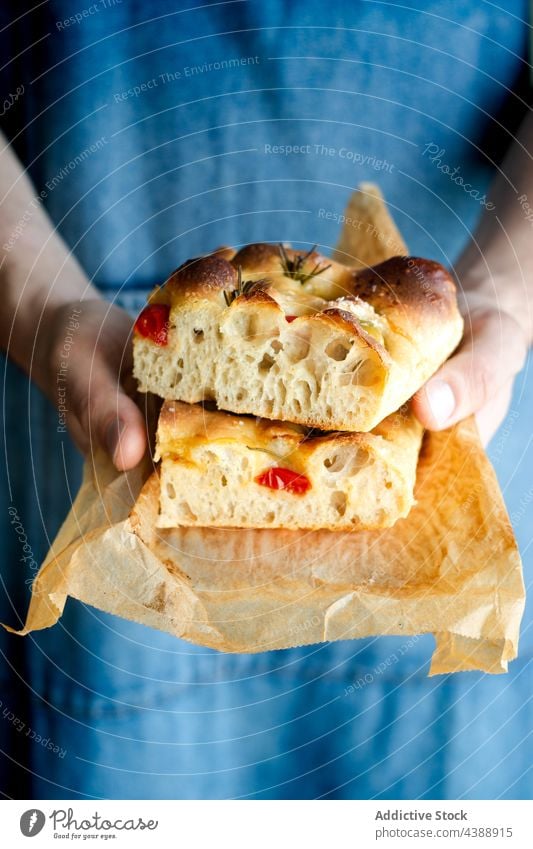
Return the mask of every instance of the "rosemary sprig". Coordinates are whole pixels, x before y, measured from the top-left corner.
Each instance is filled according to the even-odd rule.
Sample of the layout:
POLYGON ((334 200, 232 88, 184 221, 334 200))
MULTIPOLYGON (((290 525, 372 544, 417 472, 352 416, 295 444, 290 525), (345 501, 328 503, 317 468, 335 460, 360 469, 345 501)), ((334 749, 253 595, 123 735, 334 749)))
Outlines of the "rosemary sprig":
POLYGON ((238 274, 237 287, 233 290, 224 290, 223 293, 226 304, 229 307, 235 299, 242 295, 248 294, 261 284, 263 284, 265 280, 258 280, 254 281, 252 280, 244 281, 242 277, 242 269, 240 265, 238 268, 238 274))
POLYGON ((310 272, 305 272, 304 267, 307 260, 313 253, 317 247, 316 243, 306 254, 298 254, 293 260, 289 257, 283 244, 281 242, 278 246, 280 254, 283 270, 285 275, 295 280, 299 281, 302 285, 315 276, 328 270, 332 265, 322 266, 319 261, 310 272))

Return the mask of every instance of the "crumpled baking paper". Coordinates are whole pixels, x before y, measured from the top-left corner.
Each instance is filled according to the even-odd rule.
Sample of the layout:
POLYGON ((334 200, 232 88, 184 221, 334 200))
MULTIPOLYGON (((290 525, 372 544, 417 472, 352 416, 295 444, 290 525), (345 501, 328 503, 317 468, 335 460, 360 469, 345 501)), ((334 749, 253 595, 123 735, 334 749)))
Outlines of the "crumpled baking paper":
MULTIPOLYGON (((170 633, 186 640, 227 652, 256 652, 313 643, 378 635, 434 634, 436 643, 429 674, 474 670, 498 673, 517 655, 519 628, 524 606, 524 589, 520 557, 495 475, 480 443, 473 418, 443 432, 426 433, 418 467, 415 504, 408 517, 383 531, 349 532, 181 528, 156 529, 159 479, 149 459, 130 473, 118 473, 101 452, 86 463, 83 483, 71 510, 33 584, 32 596, 23 634, 53 625, 61 616, 68 595, 102 610, 170 633)), ((364 262, 379 261, 404 246, 376 188, 365 183, 351 199, 340 245, 345 262, 349 253, 354 265, 364 253, 364 262), (378 247, 369 256, 368 226, 378 247)))

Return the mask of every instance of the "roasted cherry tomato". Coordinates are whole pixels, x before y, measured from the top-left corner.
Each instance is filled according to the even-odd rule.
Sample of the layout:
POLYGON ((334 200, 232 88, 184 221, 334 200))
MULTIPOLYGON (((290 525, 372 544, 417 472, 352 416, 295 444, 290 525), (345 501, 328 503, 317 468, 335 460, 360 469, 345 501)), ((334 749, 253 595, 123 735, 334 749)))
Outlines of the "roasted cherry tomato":
POLYGON ((271 467, 254 479, 259 484, 277 490, 283 490, 290 493, 299 495, 303 494, 309 490, 311 486, 309 479, 305 476, 286 468, 278 467, 271 467))
POLYGON ((162 304, 152 304, 143 309, 135 323, 135 330, 142 336, 150 339, 156 344, 160 346, 166 345, 168 340, 168 325, 170 306, 162 304))

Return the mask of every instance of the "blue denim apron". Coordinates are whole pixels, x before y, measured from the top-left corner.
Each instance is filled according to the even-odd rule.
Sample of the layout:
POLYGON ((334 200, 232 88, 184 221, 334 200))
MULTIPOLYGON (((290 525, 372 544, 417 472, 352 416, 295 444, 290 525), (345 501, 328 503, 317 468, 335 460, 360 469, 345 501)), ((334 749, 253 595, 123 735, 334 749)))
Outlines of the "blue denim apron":
MULTIPOLYGON (((478 218, 494 167, 522 113, 527 3, 513 2, 503 11, 479 2, 428 2, 420 12, 411 3, 323 2, 209 4, 192 12, 176 1, 150 4, 119 3, 78 18, 72 4, 56 0, 8 26, 21 13, 17 4, 7 2, 0 13, 3 56, 12 56, 43 35, 38 45, 9 64, 0 77, 5 97, 23 83, 24 92, 5 113, 3 121, 60 231, 102 293, 135 314, 150 287, 186 258, 222 243, 237 244, 266 239, 331 248, 339 232, 338 218, 354 186, 363 179, 379 182, 412 251, 453 264, 478 218), (471 190, 449 176, 457 167, 471 190)), ((342 642, 254 655, 226 655, 197 647, 70 600, 57 626, 22 639, 1 632, 0 706, 1 790, 19 798, 512 798, 532 796, 531 760, 523 744, 531 728, 531 615, 526 615, 520 657, 506 677, 472 673, 427 679, 432 638, 384 638, 342 642)), ((4 363, 1 620, 17 624, 25 617, 30 581, 79 484, 80 458, 57 426, 57 415, 15 366, 4 363)), ((493 458, 530 574, 531 505, 529 427, 533 403, 528 369, 518 381, 510 414, 492 444, 493 458)))

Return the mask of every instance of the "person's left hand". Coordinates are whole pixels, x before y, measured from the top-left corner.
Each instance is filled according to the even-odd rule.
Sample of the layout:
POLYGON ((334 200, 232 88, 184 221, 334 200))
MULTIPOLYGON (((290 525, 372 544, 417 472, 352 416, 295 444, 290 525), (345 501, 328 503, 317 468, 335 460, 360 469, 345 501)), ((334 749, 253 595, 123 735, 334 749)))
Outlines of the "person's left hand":
POLYGON ((513 316, 496 308, 491 300, 476 293, 468 295, 463 301, 463 312, 465 319, 465 332, 463 340, 457 351, 437 372, 414 397, 413 406, 415 413, 423 425, 431 430, 441 430, 474 413, 483 444, 487 444, 505 417, 509 407, 515 375, 523 368, 527 351, 527 343, 525 331, 513 316))

